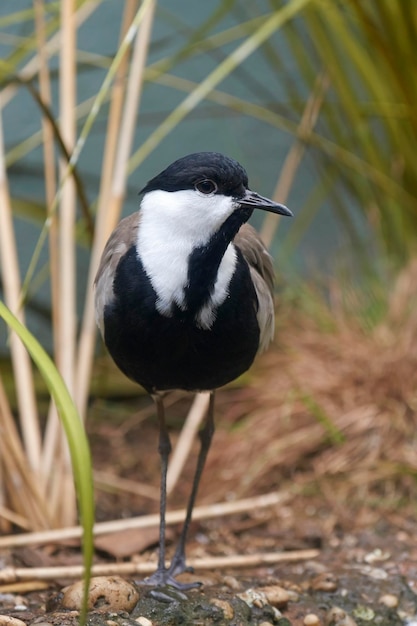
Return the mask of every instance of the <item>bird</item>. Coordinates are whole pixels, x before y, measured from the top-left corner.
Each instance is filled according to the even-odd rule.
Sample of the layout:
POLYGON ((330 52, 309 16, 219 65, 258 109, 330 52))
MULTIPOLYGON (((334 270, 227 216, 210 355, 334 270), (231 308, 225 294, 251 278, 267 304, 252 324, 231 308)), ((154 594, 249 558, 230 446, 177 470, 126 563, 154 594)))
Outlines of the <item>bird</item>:
POLYGON ((159 549, 157 569, 145 582, 158 588, 172 586, 181 592, 200 584, 176 580, 179 574, 188 570, 185 553, 187 537, 200 480, 214 432, 214 409, 215 391, 238 377, 249 369, 257 353, 266 349, 274 335, 274 273, 272 259, 254 228, 247 223, 255 209, 292 217, 292 212, 284 205, 262 196, 249 188, 247 171, 235 160, 217 152, 197 152, 179 158, 147 183, 142 189, 139 210, 120 221, 105 245, 95 280, 95 306, 96 320, 105 345, 116 365, 128 377, 143 387, 154 400, 159 424, 159 451, 161 467, 159 549), (199 434, 200 448, 183 526, 174 556, 167 566, 165 545, 166 481, 171 444, 166 422, 163 398, 170 389, 191 392, 209 391, 209 404, 204 424, 199 434))

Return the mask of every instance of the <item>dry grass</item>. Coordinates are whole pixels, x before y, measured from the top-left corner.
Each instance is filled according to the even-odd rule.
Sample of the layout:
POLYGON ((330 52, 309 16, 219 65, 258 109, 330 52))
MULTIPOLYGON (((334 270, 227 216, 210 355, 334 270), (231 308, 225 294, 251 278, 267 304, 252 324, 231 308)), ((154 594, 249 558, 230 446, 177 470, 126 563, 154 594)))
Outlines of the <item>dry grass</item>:
POLYGON ((203 488, 204 498, 211 499, 214 491, 217 500, 232 496, 239 498, 291 484, 309 485, 308 492, 318 494, 343 515, 343 510, 367 506, 392 508, 413 500, 416 494, 417 452, 416 418, 417 400, 417 317, 413 313, 417 280, 417 261, 400 275, 391 297, 388 316, 384 322, 369 333, 342 318, 333 320, 333 330, 323 331, 318 321, 301 312, 282 311, 279 331, 275 347, 261 359, 249 386, 226 412, 225 418, 236 423, 231 433, 219 428, 214 447, 210 454, 203 488))

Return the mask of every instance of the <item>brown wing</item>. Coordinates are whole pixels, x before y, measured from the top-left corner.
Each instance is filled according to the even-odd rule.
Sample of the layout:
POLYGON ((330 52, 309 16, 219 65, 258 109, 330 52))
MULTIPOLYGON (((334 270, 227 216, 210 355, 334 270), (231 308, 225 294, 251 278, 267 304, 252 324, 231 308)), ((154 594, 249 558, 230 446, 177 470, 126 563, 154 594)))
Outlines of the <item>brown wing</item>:
POLYGON ((259 236, 257 232, 252 226, 245 224, 240 229, 234 240, 234 244, 240 249, 249 266, 251 274, 258 300, 258 309, 257 316, 260 329, 260 344, 259 351, 265 350, 273 338, 274 332, 274 302, 273 298, 274 290, 274 271, 272 259, 259 236))
POLYGON ((102 334, 103 334, 103 317, 105 305, 110 302, 113 296, 113 281, 117 266, 121 258, 134 243, 136 240, 139 221, 139 213, 133 213, 133 214, 121 220, 118 225, 109 238, 103 252, 97 273, 94 281, 95 287, 95 306, 96 320, 102 334))

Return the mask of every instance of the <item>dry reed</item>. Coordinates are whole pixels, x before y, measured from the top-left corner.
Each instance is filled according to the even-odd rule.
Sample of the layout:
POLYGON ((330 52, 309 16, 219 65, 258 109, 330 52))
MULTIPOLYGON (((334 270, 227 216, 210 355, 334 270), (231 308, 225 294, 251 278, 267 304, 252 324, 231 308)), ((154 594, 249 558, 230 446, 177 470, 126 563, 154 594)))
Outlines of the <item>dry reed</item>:
MULTIPOLYGON (((197 520, 215 518, 258 510, 280 506, 290 500, 294 496, 288 492, 278 492, 274 492, 232 502, 222 502, 205 506, 199 506, 194 509, 193 518, 197 520)), ((58 543, 72 539, 80 538, 82 534, 82 529, 79 525, 72 527, 5 536, 0 537, 0 548, 48 543, 58 543)), ((137 517, 96 523, 93 530, 95 536, 126 531, 132 529, 141 529, 159 526, 159 513, 137 517)), ((179 523, 184 519, 185 509, 167 512, 166 521, 167 525, 179 523)))
MULTIPOLYGON (((279 552, 261 553, 246 555, 237 554, 233 555, 189 559, 189 566, 198 571, 233 568, 249 568, 288 562, 294 562, 315 559, 319 554, 319 550, 296 550, 289 552, 279 552)), ((3 569, 0 573, 0 591, 5 592, 4 586, 23 581, 69 579, 82 577, 84 572, 82 566, 74 565, 72 566, 40 567, 34 568, 16 568, 10 567, 3 569)), ((91 572, 92 576, 129 576, 150 574, 155 570, 156 562, 148 561, 144 562, 132 561, 133 562, 93 565, 91 572)))

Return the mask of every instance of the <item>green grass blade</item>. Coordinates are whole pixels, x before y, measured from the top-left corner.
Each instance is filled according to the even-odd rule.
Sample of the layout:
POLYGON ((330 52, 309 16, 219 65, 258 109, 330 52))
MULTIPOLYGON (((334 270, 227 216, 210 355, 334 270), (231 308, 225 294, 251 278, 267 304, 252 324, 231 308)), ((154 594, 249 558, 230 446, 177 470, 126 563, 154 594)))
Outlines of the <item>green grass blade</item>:
POLYGON ((93 555, 94 496, 91 459, 89 446, 83 425, 74 403, 62 378, 51 359, 33 335, 20 322, 6 306, 0 300, 0 315, 6 323, 19 337, 25 346, 39 370, 57 407, 60 418, 66 435, 71 457, 74 479, 79 505, 80 518, 83 529, 82 547, 85 572, 85 591, 83 604, 80 617, 80 623, 84 624, 86 619, 88 592, 93 555))

